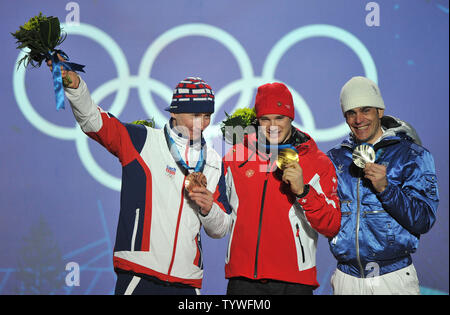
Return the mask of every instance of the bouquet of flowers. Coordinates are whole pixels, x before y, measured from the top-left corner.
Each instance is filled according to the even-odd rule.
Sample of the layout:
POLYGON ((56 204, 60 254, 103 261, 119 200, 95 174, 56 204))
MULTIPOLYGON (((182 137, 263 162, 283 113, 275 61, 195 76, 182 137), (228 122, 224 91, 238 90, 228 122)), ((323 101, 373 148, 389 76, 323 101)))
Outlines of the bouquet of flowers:
POLYGON ((226 118, 227 119, 223 120, 220 127, 224 138, 227 142, 234 145, 235 144, 242 142, 245 134, 248 134, 256 131, 256 114, 253 108, 241 108, 243 109, 238 109, 230 115, 225 112, 226 118), (255 128, 246 128, 250 126, 255 128))
POLYGON ((11 33, 16 39, 18 44, 17 49, 29 48, 30 51, 18 62, 18 67, 24 62, 26 68, 29 64, 33 67, 39 67, 44 60, 49 58, 52 51, 65 40, 66 34, 61 34, 60 24, 58 18, 51 16, 47 17, 43 16, 41 12, 38 16, 32 17, 29 21, 19 28, 15 33, 11 33))
POLYGON ((61 74, 61 65, 64 70, 79 71, 84 72, 83 65, 65 61, 61 62, 58 57, 58 54, 66 60, 69 60, 68 56, 61 50, 55 49, 66 39, 66 34, 61 32, 60 23, 57 17, 51 16, 47 17, 39 13, 39 15, 32 18, 15 32, 10 34, 16 39, 17 49, 29 48, 24 57, 19 60, 18 67, 23 63, 26 68, 29 64, 33 67, 40 67, 44 60, 52 60, 52 72, 57 105, 57 109, 64 108, 64 102, 63 81, 61 74))

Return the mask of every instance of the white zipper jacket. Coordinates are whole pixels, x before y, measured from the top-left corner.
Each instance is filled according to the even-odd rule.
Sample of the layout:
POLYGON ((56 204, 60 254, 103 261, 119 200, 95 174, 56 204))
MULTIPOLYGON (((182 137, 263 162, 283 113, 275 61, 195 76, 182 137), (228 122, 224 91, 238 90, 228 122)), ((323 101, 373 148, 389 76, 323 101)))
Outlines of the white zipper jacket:
MULTIPOLYGON (((184 189, 185 175, 182 168, 178 166, 169 149, 164 129, 155 129, 140 125, 122 123, 110 113, 105 112, 93 102, 85 82, 80 77, 80 86, 76 89, 66 89, 66 95, 71 105, 75 117, 84 132, 102 145, 110 152, 119 158, 122 165, 122 182, 120 211, 114 250, 114 269, 130 271, 136 274, 152 276, 164 281, 186 284, 197 288, 201 287, 203 272, 200 236, 201 223, 197 205, 188 199, 184 189)), ((207 177, 207 189, 214 192, 222 175, 222 161, 218 153, 206 145, 205 165, 202 173, 207 177)), ((165 127, 184 160, 191 166, 195 165, 200 155, 201 144, 190 145, 189 140, 181 137, 173 131, 168 123, 165 127)), ((217 201, 212 205, 215 212, 225 207, 217 201)), ((214 227, 208 228, 206 219, 205 231, 214 230, 214 227)))

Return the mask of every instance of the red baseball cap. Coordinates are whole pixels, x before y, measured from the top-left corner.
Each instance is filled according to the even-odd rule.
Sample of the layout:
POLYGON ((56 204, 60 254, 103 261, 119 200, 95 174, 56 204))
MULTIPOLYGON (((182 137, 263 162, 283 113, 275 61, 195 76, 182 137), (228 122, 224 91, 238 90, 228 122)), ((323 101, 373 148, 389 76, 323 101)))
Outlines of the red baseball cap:
POLYGON ((276 83, 269 83, 262 85, 258 88, 255 100, 255 110, 257 118, 259 118, 264 115, 271 114, 276 114, 290 117, 293 121, 295 116, 293 99, 291 94, 287 87, 282 83, 276 83))

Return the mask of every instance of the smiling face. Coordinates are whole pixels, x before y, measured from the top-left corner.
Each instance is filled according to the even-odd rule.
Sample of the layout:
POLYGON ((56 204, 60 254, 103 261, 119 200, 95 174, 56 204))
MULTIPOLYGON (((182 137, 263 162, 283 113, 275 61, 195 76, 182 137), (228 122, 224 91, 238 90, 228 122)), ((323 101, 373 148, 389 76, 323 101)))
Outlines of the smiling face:
POLYGON ((211 113, 171 113, 171 117, 173 118, 173 127, 184 136, 189 138, 191 140, 197 140, 200 138, 203 131, 210 123, 211 113))
POLYGON ((358 143, 366 142, 372 144, 382 135, 381 122, 381 118, 384 114, 384 110, 372 107, 359 107, 347 111, 345 114, 346 121, 358 143))
POLYGON ((274 114, 268 114, 260 117, 258 120, 260 127, 262 127, 264 134, 267 140, 272 144, 280 144, 288 140, 291 135, 292 131, 292 127, 291 125, 292 119, 286 116, 274 114))

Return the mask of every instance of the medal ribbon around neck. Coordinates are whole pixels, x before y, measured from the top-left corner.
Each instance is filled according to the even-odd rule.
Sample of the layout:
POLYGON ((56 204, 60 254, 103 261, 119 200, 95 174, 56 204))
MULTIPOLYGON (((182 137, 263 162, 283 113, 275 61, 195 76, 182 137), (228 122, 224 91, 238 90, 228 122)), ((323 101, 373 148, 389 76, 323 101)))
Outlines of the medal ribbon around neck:
POLYGON ((269 150, 276 149, 280 150, 288 148, 293 150, 297 152, 298 154, 298 151, 296 147, 291 144, 286 144, 268 145, 266 143, 265 147, 269 150))
POLYGON ((204 168, 206 162, 205 155, 206 157, 205 146, 205 142, 202 136, 201 141, 201 148, 199 158, 197 162, 195 167, 191 167, 183 160, 175 142, 170 135, 166 124, 164 128, 164 132, 166 140, 167 145, 171 154, 175 161, 183 170, 185 174, 189 173, 189 170, 193 170, 193 172, 202 172, 204 168))

